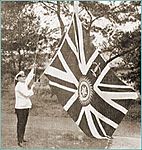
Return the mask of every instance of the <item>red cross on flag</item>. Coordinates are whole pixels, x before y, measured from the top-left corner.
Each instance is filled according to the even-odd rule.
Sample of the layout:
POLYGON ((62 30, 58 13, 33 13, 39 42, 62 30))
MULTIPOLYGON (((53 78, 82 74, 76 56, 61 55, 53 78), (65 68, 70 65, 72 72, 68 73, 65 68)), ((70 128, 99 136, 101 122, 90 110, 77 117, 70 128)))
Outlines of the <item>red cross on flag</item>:
POLYGON ((98 50, 94 50, 90 45, 90 44, 85 41, 87 34, 83 28, 77 14, 73 14, 71 23, 62 40, 58 50, 52 61, 49 66, 45 69, 44 74, 48 77, 50 86, 51 86, 53 91, 57 96, 59 101, 74 121, 82 130, 86 135, 100 139, 106 139, 112 135, 127 112, 130 105, 131 100, 137 98, 137 94, 131 87, 124 84, 114 73, 110 68, 109 63, 107 64, 99 53, 98 50))

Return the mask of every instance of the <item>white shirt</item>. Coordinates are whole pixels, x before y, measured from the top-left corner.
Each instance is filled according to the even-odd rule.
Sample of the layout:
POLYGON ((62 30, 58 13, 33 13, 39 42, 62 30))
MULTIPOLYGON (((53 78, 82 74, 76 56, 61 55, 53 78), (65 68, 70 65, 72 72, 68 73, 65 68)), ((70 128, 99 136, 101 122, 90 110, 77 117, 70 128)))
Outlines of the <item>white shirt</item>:
POLYGON ((16 99, 15 108, 18 109, 22 109, 31 108, 32 106, 32 104, 30 98, 34 93, 32 89, 28 89, 28 86, 32 79, 33 79, 34 73, 34 67, 30 72, 25 80, 25 82, 18 82, 16 86, 15 87, 15 95, 16 99))

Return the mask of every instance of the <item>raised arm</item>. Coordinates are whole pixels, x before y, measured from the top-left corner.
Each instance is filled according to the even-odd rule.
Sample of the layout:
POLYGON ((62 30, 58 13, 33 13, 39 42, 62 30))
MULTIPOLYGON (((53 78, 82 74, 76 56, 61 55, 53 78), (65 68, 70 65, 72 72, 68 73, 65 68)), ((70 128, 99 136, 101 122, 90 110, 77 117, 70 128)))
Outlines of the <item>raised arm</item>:
POLYGON ((25 81, 26 85, 30 85, 29 84, 33 78, 34 76, 34 71, 35 65, 33 65, 31 70, 27 77, 26 77, 25 81))
POLYGON ((24 92, 26 91, 18 91, 23 97, 28 98, 26 97, 30 97, 35 94, 34 93, 32 90, 27 90, 29 91, 24 92))
POLYGON ((33 95, 34 94, 33 89, 32 87, 32 89, 24 88, 23 86, 19 85, 18 85, 16 89, 16 91, 22 95, 23 97, 27 98, 33 95))

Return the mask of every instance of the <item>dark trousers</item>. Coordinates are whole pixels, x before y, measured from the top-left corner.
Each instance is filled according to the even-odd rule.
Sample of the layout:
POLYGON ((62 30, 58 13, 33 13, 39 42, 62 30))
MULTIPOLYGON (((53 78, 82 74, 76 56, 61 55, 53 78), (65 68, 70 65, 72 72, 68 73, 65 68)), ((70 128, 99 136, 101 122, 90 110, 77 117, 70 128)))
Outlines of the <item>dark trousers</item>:
POLYGON ((22 143, 21 142, 23 141, 24 137, 25 130, 28 118, 29 113, 29 109, 15 109, 15 113, 17 114, 17 136, 18 142, 22 143))

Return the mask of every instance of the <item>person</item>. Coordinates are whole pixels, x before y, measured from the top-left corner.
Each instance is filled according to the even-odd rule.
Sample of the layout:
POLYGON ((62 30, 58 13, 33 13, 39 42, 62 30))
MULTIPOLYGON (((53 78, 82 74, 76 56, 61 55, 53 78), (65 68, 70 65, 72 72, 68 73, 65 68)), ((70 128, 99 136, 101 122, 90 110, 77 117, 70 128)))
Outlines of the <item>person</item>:
POLYGON ((29 110, 32 106, 32 104, 30 98, 33 94, 34 94, 33 89, 35 85, 33 84, 31 87, 31 89, 28 88, 28 86, 33 78, 34 77, 34 73, 35 63, 32 67, 30 72, 26 78, 25 75, 24 71, 20 71, 15 77, 15 96, 16 100, 15 105, 15 112, 17 116, 17 134, 18 146, 22 147, 22 143, 27 141, 24 139, 24 135, 27 122, 29 114, 29 110))

